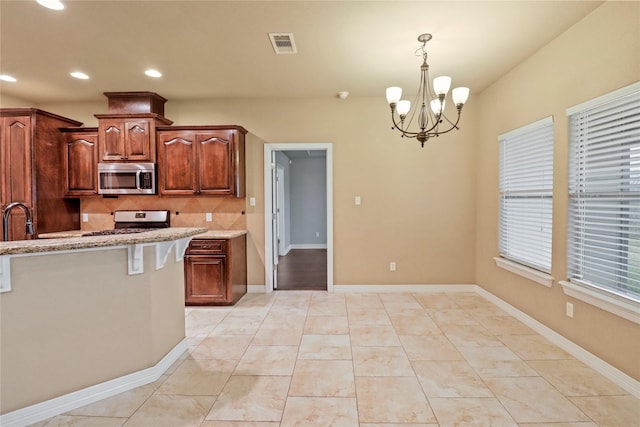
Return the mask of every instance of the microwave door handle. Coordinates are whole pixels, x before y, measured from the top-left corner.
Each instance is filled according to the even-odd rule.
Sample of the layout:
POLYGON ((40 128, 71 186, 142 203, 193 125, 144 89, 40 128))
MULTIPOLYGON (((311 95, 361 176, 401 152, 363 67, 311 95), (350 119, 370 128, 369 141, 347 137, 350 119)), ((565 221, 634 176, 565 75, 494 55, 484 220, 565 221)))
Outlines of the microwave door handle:
POLYGON ((136 177, 135 181, 136 189, 140 191, 142 191, 141 184, 140 186, 140 181, 141 171, 139 170, 137 171, 136 172, 136 177))

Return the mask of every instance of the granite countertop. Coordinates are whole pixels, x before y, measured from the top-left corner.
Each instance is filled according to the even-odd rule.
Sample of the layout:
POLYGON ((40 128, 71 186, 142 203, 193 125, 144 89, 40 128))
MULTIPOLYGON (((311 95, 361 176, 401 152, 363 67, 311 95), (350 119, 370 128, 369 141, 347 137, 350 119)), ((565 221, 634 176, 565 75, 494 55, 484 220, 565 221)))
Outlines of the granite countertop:
POLYGON ((246 230, 210 230, 204 233, 194 236, 194 238, 199 239, 230 239, 248 234, 246 230))
POLYGON ((207 228, 191 227, 169 227, 171 228, 156 229, 139 233, 101 236, 92 236, 82 237, 81 234, 89 231, 74 231, 59 233, 48 233, 47 238, 31 240, 0 242, 0 255, 30 254, 35 253, 106 247, 151 243, 176 240, 197 235, 208 232, 207 228))

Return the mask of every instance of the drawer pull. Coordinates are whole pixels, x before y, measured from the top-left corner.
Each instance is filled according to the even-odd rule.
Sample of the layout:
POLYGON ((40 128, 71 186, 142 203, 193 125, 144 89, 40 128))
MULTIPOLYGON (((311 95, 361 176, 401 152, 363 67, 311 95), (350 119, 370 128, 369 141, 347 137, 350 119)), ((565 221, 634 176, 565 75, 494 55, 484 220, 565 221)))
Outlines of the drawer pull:
POLYGON ((205 249, 210 249, 213 247, 210 245, 203 245, 202 248, 205 249))

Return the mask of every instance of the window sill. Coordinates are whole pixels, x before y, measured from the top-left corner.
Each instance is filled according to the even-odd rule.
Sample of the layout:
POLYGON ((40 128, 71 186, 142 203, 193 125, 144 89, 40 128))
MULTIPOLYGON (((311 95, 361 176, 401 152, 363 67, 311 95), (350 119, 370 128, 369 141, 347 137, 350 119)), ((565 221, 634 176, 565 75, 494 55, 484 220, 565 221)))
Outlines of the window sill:
POLYGON ((494 257, 494 261, 498 267, 506 270, 526 278, 544 286, 549 288, 552 286, 554 279, 551 275, 539 271, 500 257, 494 257))
POLYGON ((597 307, 601 309, 626 319, 640 325, 640 303, 630 300, 619 298, 594 289, 585 285, 580 285, 572 282, 560 281, 559 283, 562 287, 565 294, 572 297, 597 307))

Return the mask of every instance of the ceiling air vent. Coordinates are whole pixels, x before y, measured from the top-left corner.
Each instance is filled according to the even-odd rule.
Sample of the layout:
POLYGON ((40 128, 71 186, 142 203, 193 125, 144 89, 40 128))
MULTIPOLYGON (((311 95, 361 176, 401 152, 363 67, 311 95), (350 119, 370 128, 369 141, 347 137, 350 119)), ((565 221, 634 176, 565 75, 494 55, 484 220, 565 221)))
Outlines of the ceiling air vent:
POLYGON ((275 53, 278 54, 296 54, 297 52, 293 36, 293 33, 269 33, 269 37, 275 53))

